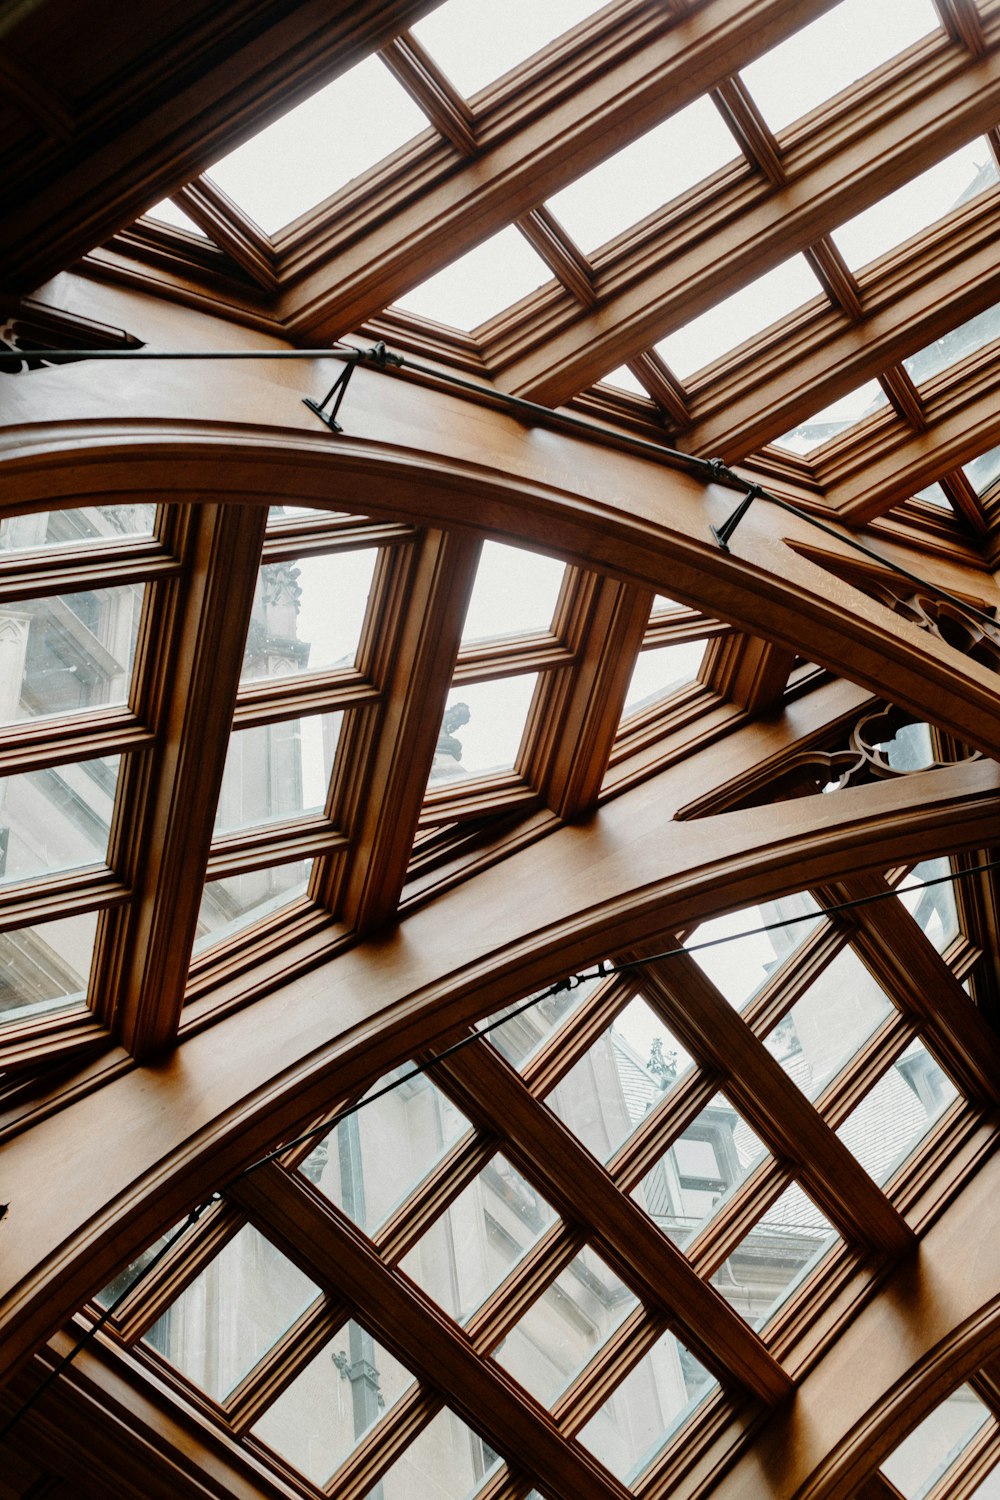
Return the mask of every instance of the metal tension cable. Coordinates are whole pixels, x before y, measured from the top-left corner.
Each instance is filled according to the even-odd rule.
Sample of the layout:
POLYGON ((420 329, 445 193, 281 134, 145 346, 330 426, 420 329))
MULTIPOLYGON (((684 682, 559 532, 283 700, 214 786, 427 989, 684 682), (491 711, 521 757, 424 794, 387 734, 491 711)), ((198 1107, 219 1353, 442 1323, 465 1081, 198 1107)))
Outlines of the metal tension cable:
POLYGON ((687 466, 700 479, 744 492, 742 501, 721 525, 709 527, 721 550, 728 552, 731 538, 755 499, 763 499, 826 535, 996 630, 1000 622, 993 616, 937 584, 933 584, 845 532, 836 529, 808 511, 735 473, 722 459, 704 459, 628 433, 620 433, 587 420, 475 382, 391 352, 382 340, 368 349, 342 343, 340 349, 156 351, 145 348, 13 350, 12 355, 32 356, 56 364, 89 360, 309 360, 334 358, 347 366, 320 403, 304 397, 304 403, 334 434, 344 431, 336 419, 353 372, 361 364, 379 369, 406 369, 553 426, 614 443, 618 447, 687 466))
POLYGON ((618 976, 669 958, 693 953, 858 908, 891 898, 905 891, 920 891, 1000 868, 1000 857, 941 876, 907 883, 821 907, 736 933, 692 943, 616 964, 601 959, 593 970, 565 977, 513 1007, 494 1020, 482 1026, 378 1088, 245 1167, 226 1186, 195 1207, 128 1284, 79 1336, 71 1349, 49 1370, 39 1385, 0 1428, 0 1442, 4 1439, 106 1324, 143 1281, 147 1279, 208 1209, 224 1200, 225 1193, 248 1176, 297 1147, 331 1131, 344 1120, 418 1076, 423 1075, 449 1057, 550 998, 574 990, 587 981, 618 976))

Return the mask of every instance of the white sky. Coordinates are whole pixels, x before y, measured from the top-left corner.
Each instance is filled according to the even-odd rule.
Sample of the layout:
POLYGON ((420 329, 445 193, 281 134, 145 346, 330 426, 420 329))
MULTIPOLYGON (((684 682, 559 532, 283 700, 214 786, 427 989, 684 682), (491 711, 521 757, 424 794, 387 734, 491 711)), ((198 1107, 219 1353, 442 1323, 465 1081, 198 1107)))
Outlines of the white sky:
POLYGON ((535 631, 543 632, 550 629, 557 599, 565 571, 565 565, 557 559, 496 542, 485 541, 462 633, 462 646, 487 639, 535 631))
POLYGON ((237 149, 223 157, 208 170, 207 176, 236 202, 267 234, 274 234, 427 128, 427 118, 378 57, 371 55, 237 149))
POLYGON ((553 278, 551 270, 519 231, 511 224, 397 299, 395 306, 467 333, 553 278))
POLYGON ((547 206, 585 254, 592 251, 741 155, 735 141, 710 99, 701 97, 628 145, 548 199, 547 206))
POLYGON ((413 33, 461 93, 467 97, 499 78, 594 13, 603 8, 607 0, 499 0, 448 0, 411 28, 413 33))
POLYGON ((797 254, 714 306, 659 342, 655 348, 675 375, 682 380, 762 331, 778 320, 824 291, 803 255, 797 254))
POLYGON ((778 132, 909 46, 922 36, 940 28, 940 20, 931 0, 841 0, 840 4, 743 69, 741 75, 771 130, 778 132))
POLYGON ((832 237, 850 269, 857 270, 929 226, 948 213, 976 178, 979 169, 985 165, 990 169, 988 181, 997 182, 998 175, 991 151, 985 139, 980 138, 970 143, 912 180, 833 232, 832 237))

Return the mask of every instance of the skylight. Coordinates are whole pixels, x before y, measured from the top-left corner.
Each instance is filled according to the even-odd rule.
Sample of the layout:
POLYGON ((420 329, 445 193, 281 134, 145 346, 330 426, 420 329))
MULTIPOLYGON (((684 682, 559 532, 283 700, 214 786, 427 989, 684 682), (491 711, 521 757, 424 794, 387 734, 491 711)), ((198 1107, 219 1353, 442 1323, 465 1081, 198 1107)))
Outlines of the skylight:
POLYGON ((780 131, 885 63, 925 35, 940 28, 940 20, 931 0, 880 0, 877 6, 869 0, 845 0, 743 69, 742 78, 773 132, 780 131))
POLYGON ((604 7, 608 0, 546 0, 543 5, 534 0, 506 0, 500 5, 488 0, 447 0, 411 29, 462 94, 468 97, 493 82, 604 7))
POLYGON ((773 445, 793 453, 808 455, 828 441, 853 427, 863 419, 888 405, 888 400, 879 382, 872 380, 837 400, 806 421, 782 436, 772 440, 773 445))
POLYGON ((831 236, 851 270, 857 270, 918 233, 1000 180, 992 153, 986 140, 979 137, 838 228, 831 236))
POLYGON ((276 233, 427 128, 427 118, 376 56, 370 56, 214 164, 207 175, 268 234, 276 233))
POLYGON ((176 228, 180 228, 205 240, 209 239, 204 231, 182 210, 168 198, 155 205, 146 212, 147 217, 176 228))
POLYGON ((462 644, 467 646, 473 643, 527 633, 549 631, 555 607, 565 572, 565 566, 560 560, 487 540, 483 548, 463 629, 462 644))
POLYGON ((903 361, 904 368, 916 384, 922 384, 1000 337, 1000 303, 996 303, 983 312, 969 319, 903 361))
POLYGON ((649 400, 649 393, 639 380, 634 376, 627 365, 621 365, 601 378, 600 383, 649 400))
POLYGON ((655 347, 677 377, 683 380, 761 332, 822 292, 822 287, 803 255, 796 255, 723 300, 662 340, 655 347))
POLYGON ((551 279, 551 271, 516 228, 508 226, 408 292, 393 305, 397 308, 467 332, 471 331, 551 279))
POLYGON ((640 221, 741 155, 731 134, 711 101, 705 96, 675 114, 554 195, 546 205, 582 249, 588 253, 640 221))
POLYGON ((987 490, 995 484, 1000 475, 1000 446, 992 448, 963 466, 963 471, 979 497, 983 498, 987 490))

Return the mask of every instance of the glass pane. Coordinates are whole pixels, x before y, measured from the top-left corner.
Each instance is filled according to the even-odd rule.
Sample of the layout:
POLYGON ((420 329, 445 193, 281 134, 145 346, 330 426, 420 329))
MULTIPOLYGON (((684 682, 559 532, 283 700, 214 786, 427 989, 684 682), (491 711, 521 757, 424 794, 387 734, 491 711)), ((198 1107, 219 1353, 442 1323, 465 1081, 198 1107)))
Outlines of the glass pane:
POLYGON ((146 211, 144 216, 176 228, 180 228, 205 240, 209 239, 207 235, 188 215, 169 199, 165 199, 146 211))
POLYGON ((622 721, 660 701, 695 680, 705 653, 705 641, 690 641, 639 651, 628 688, 622 721))
POLYGON ((416 1496, 428 1500, 466 1500, 478 1489, 489 1474, 499 1466, 501 1460, 491 1447, 446 1407, 427 1426, 367 1496, 365 1500, 413 1500, 416 1496))
POLYGON ((152 504, 136 504, 96 506, 28 514, 0 521, 0 552, 99 545, 152 536, 156 507, 152 504))
POLYGON ((852 949, 846 947, 827 964, 818 978, 765 1038, 763 1043, 807 1097, 814 1100, 851 1060, 875 1029, 893 1010, 890 1000, 852 949))
POLYGON ((606 1162, 631 1135, 668 1088, 692 1066, 692 1059, 644 1001, 638 998, 631 1001, 589 1051, 578 1062, 545 1099, 547 1105, 599 1160, 606 1162))
POLYGON ((529 633, 550 631, 556 604, 565 572, 565 564, 556 559, 487 540, 483 546, 462 634, 462 645, 529 633))
POLYGON ((772 131, 781 130, 883 64, 923 36, 939 28, 940 20, 930 0, 882 0, 876 9, 865 0, 845 0, 746 67, 741 75, 772 131))
POLYGON ((388 1093, 366 1105, 337 1124, 304 1161, 300 1170, 363 1230, 372 1234, 454 1143, 470 1129, 469 1121, 424 1074, 405 1080, 413 1065, 408 1063, 381 1078, 367 1093, 374 1094, 398 1079, 405 1079, 388 1093))
POLYGON ((178 1233, 185 1221, 179 1221, 159 1237, 135 1258, 99 1292, 95 1296, 93 1300, 103 1309, 111 1306, 136 1284, 140 1283, 146 1270, 168 1241, 181 1243, 193 1225, 187 1224, 184 1235, 178 1233))
POLYGON ((968 356, 977 352, 1000 337, 1000 302, 946 333, 917 353, 903 360, 904 367, 914 382, 919 386, 968 356))
POLYGON ((553 1282, 508 1335, 494 1358, 545 1406, 550 1407, 637 1304, 637 1298, 591 1250, 584 1250, 553 1282))
POLYGON ((935 754, 929 725, 923 722, 910 722, 901 724, 890 739, 878 743, 877 748, 891 767, 901 771, 923 770, 934 764, 935 754))
POLYGON ((795 255, 714 306, 656 344, 655 348, 676 376, 683 380, 766 330, 773 324, 819 295, 824 295, 821 285, 803 255, 795 255))
POLYGON ((223 1400, 274 1345, 293 1322, 319 1295, 319 1287, 252 1227, 246 1226, 234 1237, 149 1330, 143 1339, 216 1400, 223 1400))
POLYGON ((951 503, 941 484, 935 482, 917 491, 914 498, 921 500, 943 510, 952 511, 951 503))
POLYGON ((1000 1500, 1000 1466, 995 1466, 983 1480, 968 1497, 968 1500, 1000 1500))
POLYGON ((912 1152, 945 1108, 958 1095, 953 1083, 919 1041, 914 1041, 892 1068, 886 1072, 839 1128, 836 1134, 880 1186, 912 1152))
POLYGON ((240 682, 244 683, 340 668, 353 669, 369 597, 377 554, 376 548, 305 557, 288 562, 265 564, 260 570, 249 627, 240 682))
POLYGON ((954 883, 944 883, 915 889, 921 882, 953 875, 950 862, 945 856, 938 859, 926 861, 915 867, 897 888, 900 899, 919 924, 938 952, 943 952, 960 932, 954 883))
POLYGON ((274 234, 427 128, 427 118, 377 57, 370 56, 210 167, 208 176, 268 234, 274 234))
POLYGON ((800 455, 808 455, 828 441, 853 427, 867 417, 888 406, 888 398, 877 380, 872 380, 831 404, 806 421, 782 436, 771 441, 775 446, 800 455))
POLYGON ((553 278, 551 270, 515 227, 508 226, 409 291, 394 304, 397 309, 464 331, 472 331, 553 278))
POLYGON ((109 836, 120 758, 113 755, 0 778, 0 883, 11 883, 106 861, 109 836))
MULTIPOLYGON (((514 1067, 521 1068, 536 1053, 568 1015, 602 983, 601 978, 592 978, 546 999, 488 1033, 488 1040, 514 1067)), ((523 1002, 514 1002, 513 1005, 486 1018, 486 1025, 498 1020, 507 1010, 514 1009, 523 1002)))
POLYGON ((610 386, 646 399, 650 399, 649 394, 645 387, 632 373, 625 364, 617 367, 601 378, 599 384, 610 386))
POLYGON ((311 1361, 251 1429, 253 1435, 267 1443, 319 1487, 325 1485, 366 1434, 413 1383, 413 1376, 397 1359, 358 1324, 350 1320, 311 1361))
POLYGON ((924 1419, 882 1465, 882 1471, 907 1500, 921 1500, 957 1458, 989 1416, 988 1410, 967 1384, 959 1388, 924 1419))
POLYGON ((545 204, 584 252, 590 253, 741 156, 733 137, 709 98, 702 97, 653 128, 554 195, 545 204))
POLYGON ((767 1157, 766 1148, 721 1093, 696 1117, 631 1194, 677 1246, 684 1246, 718 1211, 757 1165, 767 1157))
POLYGON ((453 686, 449 694, 429 781, 429 788, 465 777, 478 777, 510 771, 515 766, 538 674, 525 674, 481 683, 453 686))
POLYGON ((298 860, 239 875, 206 882, 199 911, 197 933, 193 950, 195 954, 225 940, 306 895, 312 860, 298 860))
POLYGON ((664 1446, 686 1415, 718 1385, 714 1378, 672 1334, 667 1332, 628 1374, 609 1399, 579 1433, 579 1440, 618 1478, 629 1485, 664 1446))
POLYGON ((917 234, 998 181, 998 173, 988 143, 982 138, 970 143, 844 224, 831 235, 851 271, 857 270, 917 234))
POLYGON ((963 466, 963 471, 978 495, 981 499, 987 490, 995 484, 1000 474, 1000 446, 997 446, 963 466))
POLYGON ((470 96, 519 65, 605 5, 608 0, 547 0, 543 6, 532 0, 504 0, 504 5, 495 5, 489 0, 448 0, 411 28, 462 94, 470 96))
POLYGON ((93 912, 0 933, 0 1024, 24 1020, 82 1006, 85 1001, 96 935, 98 912, 93 912))
POLYGON ((231 734, 214 825, 216 835, 280 820, 323 814, 343 717, 342 712, 278 721, 231 734))
POLYGON ((53 714, 69 714, 90 708, 120 705, 128 701, 144 588, 138 584, 0 605, 0 723, 13 723, 53 714))
POLYGON ((401 1268, 456 1320, 464 1322, 476 1311, 556 1219, 553 1208, 502 1155, 497 1155, 437 1220, 401 1262, 401 1268))
POLYGON ((711 919, 698 926, 684 942, 696 962, 731 1004, 742 1009, 779 967, 798 949, 820 921, 817 905, 808 893, 797 893, 711 919), (766 932, 754 930, 775 923, 789 923, 766 932), (718 945, 698 948, 709 943, 718 945))
POLYGON ((797 1183, 793 1183, 767 1211, 712 1278, 712 1284, 754 1329, 762 1326, 838 1240, 837 1234, 825 1217, 797 1183))

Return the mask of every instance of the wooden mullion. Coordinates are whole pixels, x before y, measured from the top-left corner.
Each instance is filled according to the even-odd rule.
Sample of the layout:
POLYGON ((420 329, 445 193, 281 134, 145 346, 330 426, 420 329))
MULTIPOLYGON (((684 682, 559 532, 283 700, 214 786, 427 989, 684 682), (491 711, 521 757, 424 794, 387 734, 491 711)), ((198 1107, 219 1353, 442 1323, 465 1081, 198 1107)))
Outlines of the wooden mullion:
POLYGON ((985 53, 987 45, 982 20, 975 0, 935 0, 936 7, 941 17, 942 22, 951 37, 962 45, 973 56, 978 57, 985 53))
POLYGON ((295 680, 271 679, 241 687, 233 719, 233 730, 259 726, 295 717, 342 711, 380 701, 380 692, 358 673, 344 671, 340 673, 316 674, 295 680))
POLYGON ((662 1158, 676 1140, 710 1103, 718 1090, 720 1081, 717 1075, 696 1066, 668 1088, 629 1138, 607 1162, 607 1169, 622 1192, 631 1193, 662 1158))
POLYGON ((586 1222, 602 1255, 643 1301, 676 1319, 685 1339, 714 1364, 728 1371, 729 1378, 770 1402, 787 1390, 784 1374, 749 1329, 714 1290, 697 1278, 683 1256, 638 1206, 618 1191, 608 1174, 557 1117, 531 1098, 512 1069, 483 1045, 448 1059, 434 1070, 459 1104, 494 1130, 502 1131, 523 1160, 533 1165, 532 1176, 547 1199, 572 1223, 586 1222))
POLYGON ((141 1278, 114 1315, 113 1326, 123 1342, 131 1345, 143 1336, 184 1291, 235 1237, 247 1222, 246 1215, 224 1201, 211 1206, 196 1225, 191 1225, 155 1269, 141 1278))
POLYGON ((545 1097, 572 1070, 604 1033, 637 992, 637 985, 632 976, 626 975, 603 985, 579 1007, 573 1009, 558 1024, 536 1053, 526 1061, 521 1073, 524 1084, 535 1097, 545 1097))
POLYGON ((417 534, 417 528, 411 523, 390 519, 374 521, 362 516, 333 512, 329 515, 313 514, 299 518, 269 519, 262 552, 262 565, 280 561, 290 561, 301 557, 411 544, 417 534))
POLYGON ((649 1313, 640 1302, 623 1321, 553 1405, 553 1416, 568 1436, 575 1436, 600 1409, 629 1372, 650 1350, 670 1326, 667 1319, 649 1313))
POLYGON ((698 1274, 707 1280, 714 1276, 726 1259, 736 1252, 768 1212, 795 1181, 793 1176, 769 1156, 762 1160, 746 1180, 703 1229, 697 1232, 685 1245, 685 1252, 698 1274))
POLYGON ((491 820, 505 813, 519 812, 522 817, 530 816, 540 805, 539 795, 516 771, 489 776, 475 776, 454 786, 447 784, 426 796, 418 819, 417 828, 423 830, 439 826, 491 820))
POLYGON ((958 515, 972 530, 975 535, 982 537, 987 535, 989 530, 983 507, 971 483, 960 468, 940 477, 939 481, 958 515))
POLYGON ((274 292, 278 286, 272 243, 228 196, 208 178, 199 178, 178 190, 173 200, 242 270, 267 292, 274 292))
POLYGON ((51 877, 45 881, 34 881, 8 887, 0 896, 0 932, 9 931, 43 922, 86 912, 121 906, 129 901, 132 891, 106 867, 98 867, 51 877))
POLYGON ((699 675, 707 687, 752 715, 774 712, 782 702, 786 686, 795 661, 795 653, 754 636, 730 633, 715 638, 706 653, 699 675))
POLYGON ((361 1438, 353 1451, 330 1479, 325 1492, 338 1500, 367 1500, 374 1488, 418 1436, 445 1407, 445 1401, 440 1395, 415 1382, 383 1417, 361 1438))
POLYGON ((465 100, 414 35, 407 31, 393 38, 380 54, 384 62, 437 129, 464 158, 474 158, 477 153, 475 117, 465 100))
POLYGON ((419 1290, 386 1267, 367 1240, 348 1219, 331 1208, 323 1208, 306 1187, 275 1166, 256 1172, 235 1189, 241 1201, 268 1224, 268 1234, 282 1247, 295 1252, 295 1260, 313 1267, 311 1274, 351 1299, 363 1324, 420 1379, 445 1396, 450 1406, 499 1451, 530 1452, 540 1483, 562 1500, 626 1500, 628 1492, 585 1451, 566 1446, 552 1418, 499 1367, 489 1364, 474 1352, 466 1334, 419 1290))
POLYGON ((256 830, 256 836, 234 837, 231 842, 221 843, 211 849, 205 868, 205 880, 211 881, 302 859, 315 858, 350 848, 347 837, 332 825, 297 831, 284 828, 273 830, 256 830))
POLYGON ((690 958, 673 958, 668 966, 647 969, 650 984, 657 987, 660 1008, 685 1047, 694 1042, 728 1080, 725 1092, 747 1122, 782 1163, 792 1164, 824 1214, 853 1242, 901 1255, 911 1248, 914 1239, 904 1221, 778 1063, 690 958))
POLYGON ((855 1493, 854 1500, 904 1500, 903 1494, 885 1477, 881 1470, 877 1469, 869 1475, 855 1493))
POLYGON ((382 1258, 391 1266, 397 1265, 422 1238, 432 1225, 476 1179, 501 1148, 501 1142, 494 1136, 477 1132, 469 1139, 461 1139, 405 1198, 372 1236, 382 1258))
POLYGON ((965 1447, 940 1478, 921 1496, 921 1500, 972 1500, 973 1493, 995 1467, 1000 1455, 1000 1428, 995 1417, 991 1413, 969 1440, 965 1447))
POLYGON ((738 73, 722 82, 711 92, 711 97, 732 130, 743 152, 760 171, 771 185, 777 188, 784 186, 787 180, 778 143, 738 73))
POLYGON ((189 582, 178 601, 176 627, 179 632, 174 670, 162 688, 159 727, 165 738, 148 792, 142 833, 128 860, 136 891, 136 906, 127 951, 122 963, 118 1018, 122 1039, 135 1056, 146 1057, 173 1039, 178 1025, 234 706, 266 518, 266 506, 204 506, 192 542, 189 582))
POLYGON ((828 235, 814 242, 804 253, 811 267, 834 304, 852 319, 858 321, 862 318, 864 310, 860 291, 855 276, 849 269, 835 243, 828 235))
MULTIPOLYGON (((859 929, 853 944, 889 986, 898 1004, 919 1023, 920 1029, 963 1093, 988 1106, 1000 1101, 1000 1041, 900 900, 883 900, 858 909, 859 929)), ((845 881, 843 888, 849 898, 877 893, 887 888, 883 879, 874 874, 845 881)))
POLYGON ((535 775, 548 806, 561 818, 577 818, 596 806, 606 769, 610 760, 633 666, 648 620, 651 597, 648 591, 607 578, 593 579, 586 626, 581 642, 578 662, 565 684, 560 716, 551 722, 549 747, 543 763, 536 767, 535 775))
MULTIPOLYGON (((859 95, 782 159, 788 183, 779 189, 766 182, 751 191, 739 176, 719 186, 712 203, 686 221, 670 215, 599 268, 600 309, 590 314, 568 297, 540 302, 534 318, 525 318, 516 347, 511 341, 499 375, 506 390, 554 406, 601 377, 611 364, 633 356, 713 304, 836 228, 847 212, 856 213, 972 135, 994 124, 1000 102, 1000 69, 995 58, 969 59, 931 37, 898 58, 893 83, 883 82, 876 100, 859 95), (865 138, 865 164, 858 168, 858 140, 865 138), (706 235, 712 234, 713 255, 704 257, 706 235), (541 344, 537 325, 544 319, 548 338, 541 344)), ((747 412, 738 425, 725 413, 733 395, 727 391, 711 428, 694 412, 693 452, 748 450, 768 438, 759 428, 771 420, 769 402, 751 436, 747 412)), ((775 437, 817 408, 865 379, 857 365, 819 392, 806 380, 797 416, 790 402, 773 416, 775 437)), ((741 381, 744 398, 760 400, 760 371, 749 364, 741 381)), ((845 342, 871 363, 852 321, 842 314, 845 342)), ((924 313, 942 295, 928 287, 919 300, 924 313)), ((799 351, 794 363, 801 387, 804 365, 799 351)), ((983 307, 997 294, 988 286, 982 288, 983 307)), ((959 223, 977 217, 979 210, 969 205, 959 223)), ((831 346, 831 364, 842 363, 841 349, 831 346)), ((838 323, 834 316, 824 325, 823 340, 838 323)))
POLYGON ((181 563, 155 540, 146 539, 114 548, 94 548, 93 561, 85 548, 68 556, 53 549, 53 556, 31 553, 7 555, 0 563, 0 604, 77 592, 83 592, 139 582, 146 583, 179 575, 181 563))
POLYGON ((926 431, 927 421, 921 398, 914 383, 902 364, 895 363, 885 367, 879 374, 879 381, 897 413, 916 432, 926 431))
POLYGON ((395 657, 384 686, 384 700, 363 772, 368 790, 349 832, 354 846, 337 900, 345 919, 362 932, 381 926, 396 912, 441 723, 434 705, 443 710, 480 551, 479 539, 435 532, 427 534, 416 552, 403 594, 398 596, 395 657))
POLYGON ((816 1109, 833 1129, 837 1130, 917 1036, 911 1021, 894 1009, 866 1041, 856 1056, 844 1066, 813 1102, 816 1109))
MULTIPOLYGON (((563 285, 586 307, 595 307, 598 301, 593 282, 593 273, 589 263, 543 204, 518 217, 515 221, 517 227, 563 285)), ((489 331, 483 335, 489 363, 489 331)))
POLYGON ((0 777, 52 766, 121 754, 125 755, 149 749, 155 739, 153 731, 139 721, 126 706, 93 714, 81 713, 79 717, 57 719, 41 718, 18 723, 0 731, 0 777))
POLYGON ((224 1406, 235 1436, 243 1436, 294 1381, 349 1317, 348 1309, 335 1300, 325 1295, 315 1301, 296 1318, 276 1343, 225 1398, 224 1406))
POLYGON ((465 1324, 470 1339, 481 1354, 491 1354, 512 1331, 530 1309, 586 1245, 585 1234, 558 1219, 526 1253, 465 1324))
POLYGON ((532 672, 545 672, 574 664, 574 654, 562 643, 551 637, 533 644, 527 640, 465 648, 456 661, 452 681, 454 685, 503 679, 532 672))

